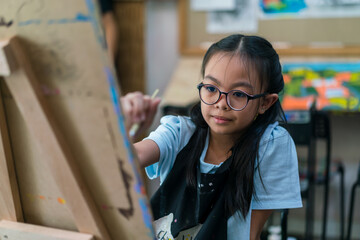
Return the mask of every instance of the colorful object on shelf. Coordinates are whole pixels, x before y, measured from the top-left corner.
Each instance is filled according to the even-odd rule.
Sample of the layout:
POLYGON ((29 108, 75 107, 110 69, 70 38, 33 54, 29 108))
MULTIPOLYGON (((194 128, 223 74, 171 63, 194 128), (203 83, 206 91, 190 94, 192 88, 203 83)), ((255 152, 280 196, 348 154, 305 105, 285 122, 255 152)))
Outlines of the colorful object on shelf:
POLYGON ((270 14, 275 13, 273 14, 280 13, 296 13, 307 7, 307 6, 304 0, 264 0, 260 1, 260 6, 264 13, 270 14))
POLYGON ((284 94, 281 98, 283 108, 285 111, 298 110, 309 110, 313 104, 317 110, 352 111, 360 111, 360 62, 353 62, 349 63, 343 62, 319 62, 317 63, 287 63, 283 64, 283 74, 285 83, 284 94))

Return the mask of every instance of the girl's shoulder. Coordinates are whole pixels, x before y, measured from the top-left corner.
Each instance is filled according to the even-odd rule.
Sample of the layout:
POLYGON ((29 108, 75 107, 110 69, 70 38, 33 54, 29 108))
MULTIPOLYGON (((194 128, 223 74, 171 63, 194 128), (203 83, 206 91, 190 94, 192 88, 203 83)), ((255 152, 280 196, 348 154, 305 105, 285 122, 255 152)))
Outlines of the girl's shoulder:
POLYGON ((291 139, 291 137, 287 130, 284 127, 280 126, 278 122, 276 121, 268 126, 263 135, 260 141, 260 146, 266 145, 270 142, 281 142, 288 139, 291 139))
POLYGON ((295 146, 294 142, 291 137, 289 133, 286 129, 281 126, 280 126, 278 122, 274 122, 267 127, 261 138, 259 148, 259 153, 260 159, 261 159, 265 152, 272 151, 279 151, 279 155, 281 152, 292 151, 293 146, 295 146))
POLYGON ((164 150, 168 148, 180 150, 185 146, 195 131, 196 130, 196 126, 189 117, 183 116, 166 115, 160 119, 160 124, 155 131, 151 132, 150 135, 145 139, 150 139, 156 142, 160 148, 160 150, 164 150))
POLYGON ((190 117, 184 116, 166 115, 160 119, 160 123, 162 127, 168 130, 170 134, 173 134, 179 137, 180 139, 185 138, 190 138, 196 128, 196 126, 193 122, 190 117))
POLYGON ((284 127, 280 126, 278 122, 269 125, 265 131, 260 141, 259 148, 259 160, 260 162, 269 155, 284 155, 282 156, 289 155, 294 155, 295 149, 295 145, 289 133, 284 127))
POLYGON ((188 128, 190 129, 195 128, 195 124, 193 122, 190 117, 186 116, 167 115, 166 115, 160 119, 160 123, 163 124, 167 124, 179 127, 183 127, 188 128))

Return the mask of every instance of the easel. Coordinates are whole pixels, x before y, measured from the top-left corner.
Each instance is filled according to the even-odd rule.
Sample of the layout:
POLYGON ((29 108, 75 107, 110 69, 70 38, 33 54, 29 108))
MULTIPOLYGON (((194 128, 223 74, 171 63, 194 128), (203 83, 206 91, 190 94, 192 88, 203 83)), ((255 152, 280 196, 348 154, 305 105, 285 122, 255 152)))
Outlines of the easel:
MULTIPOLYGON (((82 180, 68 148, 48 109, 28 60, 22 49, 18 39, 15 37, 7 41, 1 42, 0 67, 0 76, 4 77, 7 85, 11 92, 23 116, 36 139, 42 146, 42 151, 48 158, 48 165, 51 170, 56 182, 64 195, 65 199, 77 199, 74 201, 67 202, 75 220, 76 225, 80 232, 85 232, 93 234, 98 239, 110 239, 109 235, 100 217, 85 185, 82 180)), ((13 221, 22 221, 21 208, 11 151, 4 119, 1 119, 1 153, 6 162, 1 162, 1 178, 5 191, 0 193, 6 208, 0 210, 3 216, 13 221)), ((0 116, 4 117, 3 104, 0 101, 0 116)), ((75 233, 74 238, 52 238, 55 239, 79 239, 79 233, 75 233)), ((1 227, 14 226, 14 223, 7 225, 5 221, 1 227)), ((86 234, 83 239, 92 239, 92 237, 86 234)))
MULTIPOLYGON (((96 0, 76 1, 66 0, 58 2, 15 0, 10 3, 6 0, 0 0, 0 16, 7 25, 0 25, 0 40, 5 40, 0 47, 0 131, 0 220, 11 221, 11 226, 6 222, 0 224, 0 234, 4 232, 15 232, 16 240, 28 229, 43 232, 46 226, 47 239, 56 240, 54 230, 67 231, 74 234, 90 234, 84 239, 110 240, 153 239, 152 218, 137 162, 124 126, 124 118, 119 100, 120 92, 112 62, 109 59, 101 24, 100 12, 96 0), (19 223, 30 224, 28 227, 19 223)), ((77 235, 63 239, 81 239, 77 235)))

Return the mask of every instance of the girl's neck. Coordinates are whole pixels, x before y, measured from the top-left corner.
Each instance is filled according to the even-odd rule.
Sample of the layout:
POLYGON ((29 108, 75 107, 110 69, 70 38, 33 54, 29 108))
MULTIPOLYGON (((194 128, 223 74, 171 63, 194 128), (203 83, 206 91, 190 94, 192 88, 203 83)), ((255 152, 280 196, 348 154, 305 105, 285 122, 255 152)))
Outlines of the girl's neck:
POLYGON ((234 144, 235 140, 233 138, 226 135, 218 135, 210 134, 209 139, 209 144, 207 152, 205 158, 205 162, 217 165, 223 162, 231 156, 231 152, 230 150, 234 144))

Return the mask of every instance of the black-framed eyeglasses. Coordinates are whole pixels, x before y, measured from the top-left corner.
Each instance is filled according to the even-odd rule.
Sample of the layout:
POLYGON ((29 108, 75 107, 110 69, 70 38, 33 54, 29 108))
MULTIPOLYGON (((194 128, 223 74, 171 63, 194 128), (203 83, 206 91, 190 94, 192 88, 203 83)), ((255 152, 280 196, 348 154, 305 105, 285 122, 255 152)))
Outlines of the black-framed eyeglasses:
POLYGON ((251 100, 256 99, 264 96, 268 94, 266 93, 258 94, 254 95, 250 95, 240 90, 232 90, 228 92, 223 92, 219 90, 219 88, 213 85, 209 84, 205 84, 201 83, 201 84, 197 85, 197 87, 199 91, 199 95, 202 102, 208 105, 212 105, 218 102, 223 93, 226 97, 226 101, 228 105, 232 110, 239 111, 243 110, 247 105, 250 99, 251 100))

